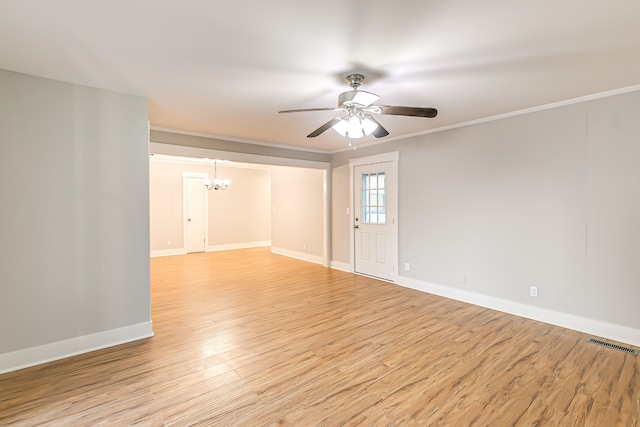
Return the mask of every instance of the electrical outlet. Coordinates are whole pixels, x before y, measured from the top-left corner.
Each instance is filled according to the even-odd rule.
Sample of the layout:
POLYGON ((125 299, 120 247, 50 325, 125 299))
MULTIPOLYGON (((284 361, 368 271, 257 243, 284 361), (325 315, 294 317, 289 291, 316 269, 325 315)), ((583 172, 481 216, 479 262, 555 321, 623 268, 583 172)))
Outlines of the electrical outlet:
POLYGON ((171 244, 172 244, 170 240, 167 242, 168 247, 169 246, 171 246, 171 244))
POLYGON ((537 298, 538 296, 538 287, 536 286, 530 286, 530 296, 533 297, 537 298))
POLYGON ((306 251, 307 250, 307 246, 305 243, 303 246, 303 250, 306 251))
POLYGON ((409 262, 405 262, 404 269, 404 270, 408 272, 409 270, 410 272, 410 264, 409 262))

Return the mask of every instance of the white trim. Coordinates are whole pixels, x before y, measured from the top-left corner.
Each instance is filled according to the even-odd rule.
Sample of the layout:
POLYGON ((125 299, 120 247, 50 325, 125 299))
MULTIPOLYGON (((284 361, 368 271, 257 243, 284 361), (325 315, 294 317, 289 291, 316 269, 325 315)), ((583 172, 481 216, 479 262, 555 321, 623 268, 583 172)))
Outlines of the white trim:
POLYGON ((409 288, 455 300, 515 315, 597 336, 616 341, 640 347, 640 330, 574 315, 555 311, 484 295, 405 277, 399 276, 396 284, 409 288))
POLYGON ((0 374, 25 368, 105 348, 153 336, 152 321, 142 323, 74 338, 3 354, 0 354, 0 374))
POLYGON ((208 179, 210 174, 202 172, 197 172, 183 171, 182 174, 183 178, 193 178, 208 179))
POLYGON ((254 242, 244 242, 228 244, 215 245, 207 246, 206 252, 213 252, 231 250, 252 248, 261 247, 266 247, 271 246, 271 241, 256 241, 254 242))
POLYGON ((341 262, 337 261, 331 261, 330 264, 330 268, 350 273, 353 273, 351 265, 348 263, 341 262))
MULTIPOLYGON (((620 95, 633 92, 640 90, 640 84, 630 86, 573 98, 500 114, 426 130, 413 133, 373 140, 357 145, 358 148, 363 148, 422 135, 434 133, 503 119, 531 113, 575 104, 620 95)), ((313 149, 295 145, 277 144, 245 139, 202 133, 192 132, 181 130, 154 126, 150 126, 150 130, 217 139, 291 150, 295 151, 310 152, 324 154, 334 154, 354 149, 347 146, 332 150, 325 150, 313 149)))
POLYGON ((285 256, 321 265, 325 265, 323 256, 312 255, 307 253, 298 252, 286 249, 274 247, 271 247, 271 253, 285 256))
MULTIPOLYGON (((271 246, 271 241, 256 241, 252 242, 242 242, 229 244, 213 245, 209 245, 205 248, 205 252, 215 252, 220 251, 242 249, 271 246)), ((177 249, 172 249, 151 251, 150 257, 176 256, 177 255, 186 255, 187 253, 184 248, 179 248, 177 249)))
POLYGON ((150 256, 152 258, 157 257, 170 256, 181 255, 185 255, 187 251, 183 248, 178 248, 180 249, 171 249, 161 250, 151 251, 150 256))
MULTIPOLYGON (((627 87, 621 88, 551 103, 505 113, 464 122, 449 125, 408 134, 400 135, 393 137, 387 137, 381 140, 375 140, 358 145, 358 148, 368 147, 393 141, 405 139, 417 136, 431 134, 469 126, 503 119, 527 114, 566 106, 605 98, 635 92, 640 90, 640 84, 627 87)), ((353 149, 349 147, 346 147, 328 152, 334 154, 353 149)))
POLYGON ((398 150, 393 152, 390 152, 369 156, 350 159, 349 162, 350 167, 381 163, 399 161, 399 154, 398 150))

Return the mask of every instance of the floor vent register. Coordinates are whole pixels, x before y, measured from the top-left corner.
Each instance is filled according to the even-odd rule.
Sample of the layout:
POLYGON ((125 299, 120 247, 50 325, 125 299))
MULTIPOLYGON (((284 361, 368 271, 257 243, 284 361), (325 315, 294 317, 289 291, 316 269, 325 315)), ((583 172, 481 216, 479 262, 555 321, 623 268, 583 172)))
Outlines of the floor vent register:
POLYGON ((586 341, 590 343, 613 349, 627 353, 635 355, 638 355, 638 351, 634 349, 610 343, 596 339, 592 338, 588 338, 586 341))

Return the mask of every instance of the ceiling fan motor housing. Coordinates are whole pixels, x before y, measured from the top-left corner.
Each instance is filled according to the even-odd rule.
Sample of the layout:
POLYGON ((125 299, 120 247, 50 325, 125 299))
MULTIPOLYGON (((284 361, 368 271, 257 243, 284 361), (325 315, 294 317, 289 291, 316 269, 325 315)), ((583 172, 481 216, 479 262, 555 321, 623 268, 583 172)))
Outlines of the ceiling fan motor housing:
POLYGON ((355 104, 365 107, 370 105, 374 102, 379 99, 379 96, 370 92, 363 91, 359 90, 354 90, 341 93, 338 98, 338 106, 340 107, 349 106, 355 104))
POLYGON ((346 75, 346 80, 349 85, 354 89, 358 88, 363 82, 364 80, 364 75, 360 74, 351 74, 347 76, 346 75))

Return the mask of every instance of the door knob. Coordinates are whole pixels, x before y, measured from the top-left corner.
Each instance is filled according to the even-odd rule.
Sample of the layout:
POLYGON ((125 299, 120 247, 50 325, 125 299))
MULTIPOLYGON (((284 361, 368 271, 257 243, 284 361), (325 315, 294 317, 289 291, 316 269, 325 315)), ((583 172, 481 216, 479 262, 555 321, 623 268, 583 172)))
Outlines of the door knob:
POLYGON ((190 223, 191 219, 189 217, 187 221, 189 221, 190 223))
POLYGON ((354 228, 357 229, 360 227, 358 225, 354 225, 354 228))

